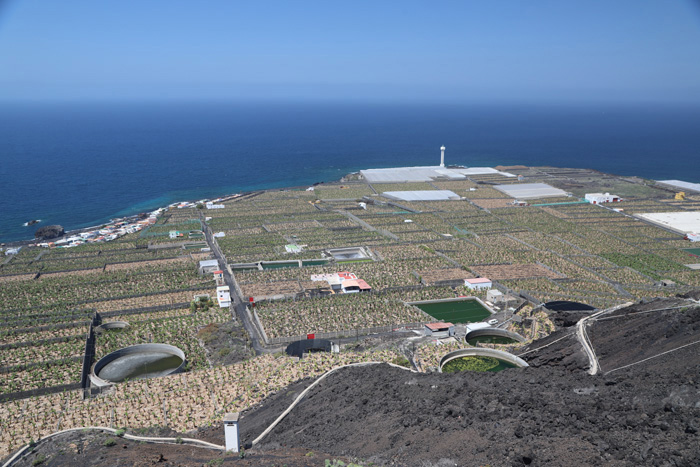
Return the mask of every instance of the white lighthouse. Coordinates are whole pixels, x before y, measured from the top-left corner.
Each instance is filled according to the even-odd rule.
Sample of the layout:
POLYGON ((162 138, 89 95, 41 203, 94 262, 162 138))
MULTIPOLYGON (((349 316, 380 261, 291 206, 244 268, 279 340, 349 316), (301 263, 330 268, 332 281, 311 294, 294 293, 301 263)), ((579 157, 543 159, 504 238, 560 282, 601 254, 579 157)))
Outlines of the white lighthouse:
POLYGON ((444 145, 440 147, 441 153, 441 158, 440 167, 444 167, 444 157, 445 149, 446 149, 444 145))

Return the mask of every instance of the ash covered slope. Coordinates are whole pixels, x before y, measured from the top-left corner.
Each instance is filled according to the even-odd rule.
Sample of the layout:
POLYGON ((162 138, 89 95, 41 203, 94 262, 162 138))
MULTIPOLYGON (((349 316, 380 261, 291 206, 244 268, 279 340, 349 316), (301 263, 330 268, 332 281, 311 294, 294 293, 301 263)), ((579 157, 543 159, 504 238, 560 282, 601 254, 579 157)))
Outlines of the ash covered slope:
MULTIPOLYGON (((700 465, 700 349, 692 345, 628 368, 597 376, 588 376, 579 344, 568 328, 530 347, 560 341, 531 354, 539 366, 497 373, 415 374, 385 365, 347 369, 328 377, 263 441, 269 445, 298 446, 402 465, 421 465, 447 458, 461 465, 700 465)), ((639 325, 631 314, 649 309, 677 306, 674 300, 660 300, 633 306, 615 313, 631 317, 594 322, 589 329, 594 349, 599 342, 605 356, 601 361, 604 371, 617 353, 615 365, 632 363, 655 354, 655 347, 664 351, 700 339, 700 311, 693 305, 658 314, 656 324, 664 328, 663 339, 639 345, 645 352, 628 352, 630 345, 638 339, 648 339, 645 324, 639 325)), ((254 410, 243 418, 243 424, 256 418, 254 410)), ((268 414, 282 409, 265 406, 268 414)), ((246 441, 253 440, 254 433, 248 432, 246 441)))

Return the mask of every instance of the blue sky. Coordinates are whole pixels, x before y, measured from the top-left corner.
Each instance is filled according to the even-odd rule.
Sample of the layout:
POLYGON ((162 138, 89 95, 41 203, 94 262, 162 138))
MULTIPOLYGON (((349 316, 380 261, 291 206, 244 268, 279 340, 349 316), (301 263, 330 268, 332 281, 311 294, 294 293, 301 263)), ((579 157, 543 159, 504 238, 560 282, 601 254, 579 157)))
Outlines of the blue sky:
POLYGON ((589 100, 700 101, 700 7, 695 0, 601 0, 362 1, 189 1, 163 0, 103 2, 91 0, 44 0, 0 1, 0 99, 353 99, 546 101, 589 100))

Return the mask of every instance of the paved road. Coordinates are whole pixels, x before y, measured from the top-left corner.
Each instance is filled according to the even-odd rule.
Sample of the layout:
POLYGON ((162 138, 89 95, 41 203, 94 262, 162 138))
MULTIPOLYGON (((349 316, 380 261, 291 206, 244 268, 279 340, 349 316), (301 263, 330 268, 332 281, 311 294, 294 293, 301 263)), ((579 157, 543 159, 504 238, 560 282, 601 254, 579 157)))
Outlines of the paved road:
POLYGON ((576 335, 584 350, 589 360, 589 368, 588 373, 591 375, 596 375, 601 371, 599 363, 593 347, 586 331, 587 321, 591 319, 595 321, 596 318, 604 314, 610 313, 619 309, 632 305, 634 302, 627 302, 627 303, 599 311, 581 319, 577 322, 576 329, 576 335))
POLYGON ((231 308, 233 320, 237 318, 247 332, 251 339, 252 346, 257 355, 273 351, 263 348, 262 341, 257 329, 252 322, 246 310, 246 304, 237 292, 234 279, 228 269, 226 259, 214 238, 210 227, 202 221, 203 229, 207 243, 218 262, 223 272, 225 284, 229 286, 232 302, 231 308))

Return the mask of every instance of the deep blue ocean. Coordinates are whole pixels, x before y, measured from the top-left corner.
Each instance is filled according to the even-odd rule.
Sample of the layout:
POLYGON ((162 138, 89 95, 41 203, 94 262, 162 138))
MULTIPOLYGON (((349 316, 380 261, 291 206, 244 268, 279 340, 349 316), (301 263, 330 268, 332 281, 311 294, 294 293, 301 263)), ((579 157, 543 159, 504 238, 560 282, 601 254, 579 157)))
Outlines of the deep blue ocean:
POLYGON ((366 168, 439 164, 439 146, 446 145, 446 164, 485 166, 521 164, 592 168, 616 174, 700 182, 700 107, 676 105, 584 105, 426 104, 313 102, 156 102, 102 103, 1 103, 0 108, 0 242, 29 239, 39 225, 60 224, 68 230, 99 224, 112 218, 149 210, 180 200, 204 198, 262 188, 307 185, 315 182, 336 180, 347 173, 366 168), (38 226, 22 227, 29 219, 42 219, 38 226))

